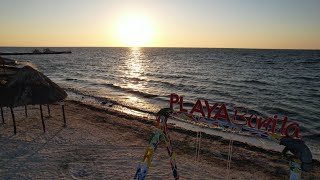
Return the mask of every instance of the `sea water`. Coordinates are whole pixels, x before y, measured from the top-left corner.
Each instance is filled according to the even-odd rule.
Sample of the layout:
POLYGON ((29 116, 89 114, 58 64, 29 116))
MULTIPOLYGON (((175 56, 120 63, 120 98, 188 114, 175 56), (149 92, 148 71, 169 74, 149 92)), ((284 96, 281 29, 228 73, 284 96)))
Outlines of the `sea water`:
MULTIPOLYGON (((160 109, 169 106, 169 94, 174 93, 184 96, 185 107, 191 109, 194 102, 198 99, 207 99, 210 103, 221 102, 226 103, 228 107, 238 106, 245 107, 251 112, 263 117, 270 117, 276 114, 281 117, 287 116, 291 119, 300 123, 303 139, 311 145, 312 151, 319 155, 320 127, 320 51, 314 50, 267 50, 245 49, 185 48, 51 48, 51 50, 71 50, 72 54, 18 56, 6 56, 16 60, 27 61, 36 65, 38 69, 58 84, 67 90, 70 99, 77 100, 119 110, 134 115, 151 117, 160 109)), ((0 52, 30 52, 35 48, 0 48, 0 52)))

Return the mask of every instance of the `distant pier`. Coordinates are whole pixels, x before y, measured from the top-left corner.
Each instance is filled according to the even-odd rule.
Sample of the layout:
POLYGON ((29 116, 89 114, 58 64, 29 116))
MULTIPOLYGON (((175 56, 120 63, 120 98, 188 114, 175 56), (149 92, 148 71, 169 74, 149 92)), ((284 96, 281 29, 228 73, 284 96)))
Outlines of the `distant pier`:
POLYGON ((11 53, 0 53, 0 55, 37 55, 52 54, 70 54, 73 52, 69 51, 59 51, 57 52, 40 52, 36 53, 30 52, 21 52, 17 53, 19 52, 11 53))
POLYGON ((0 51, 0 56, 3 55, 37 55, 52 54, 70 54, 73 52, 69 51, 53 51, 48 48, 44 48, 46 49, 43 49, 43 51, 38 50, 40 49, 35 49, 31 52, 21 52, 5 53, 1 53, 0 51))

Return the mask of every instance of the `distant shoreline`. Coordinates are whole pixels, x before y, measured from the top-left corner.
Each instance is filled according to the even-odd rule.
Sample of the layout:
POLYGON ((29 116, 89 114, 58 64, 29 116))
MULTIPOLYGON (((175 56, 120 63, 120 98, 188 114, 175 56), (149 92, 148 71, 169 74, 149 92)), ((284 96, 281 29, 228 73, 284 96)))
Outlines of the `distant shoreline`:
MULTIPOLYGON (((320 51, 320 49, 295 49, 285 48, 281 49, 273 48, 233 48, 215 47, 135 47, 138 48, 152 48, 171 49, 228 49, 232 50, 236 49, 241 50, 276 50, 293 51, 320 51)), ((57 47, 53 46, 54 47, 50 47, 42 46, 44 47, 32 46, 0 46, 0 48, 136 48, 134 47, 115 47, 109 46, 111 47, 105 46, 107 47, 101 46, 61 46, 57 47)))
POLYGON ((39 55, 54 54, 71 54, 71 51, 63 51, 59 52, 47 52, 33 53, 23 53, 25 52, 21 53, 0 53, 0 55, 39 55))

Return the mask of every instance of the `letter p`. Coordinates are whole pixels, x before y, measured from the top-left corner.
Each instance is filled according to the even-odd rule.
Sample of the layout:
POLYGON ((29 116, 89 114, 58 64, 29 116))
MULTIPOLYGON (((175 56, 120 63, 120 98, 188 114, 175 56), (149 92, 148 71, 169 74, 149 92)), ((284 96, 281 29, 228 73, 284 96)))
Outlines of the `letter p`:
POLYGON ((170 95, 170 108, 173 112, 173 107, 174 103, 178 103, 179 101, 179 96, 178 95, 173 93, 173 94, 170 95))

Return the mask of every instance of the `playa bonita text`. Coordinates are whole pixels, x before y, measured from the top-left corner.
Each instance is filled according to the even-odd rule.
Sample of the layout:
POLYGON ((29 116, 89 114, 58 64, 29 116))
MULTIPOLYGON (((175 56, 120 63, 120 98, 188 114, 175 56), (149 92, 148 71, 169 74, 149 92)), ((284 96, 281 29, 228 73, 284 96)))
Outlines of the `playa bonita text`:
POLYGON ((206 100, 202 101, 201 100, 197 100, 193 107, 190 111, 183 107, 183 97, 176 94, 170 94, 170 109, 174 112, 174 105, 177 104, 179 105, 179 112, 184 113, 191 115, 198 115, 205 118, 217 120, 224 120, 231 124, 238 126, 245 126, 251 128, 265 131, 269 133, 276 134, 280 134, 284 136, 293 136, 300 139, 299 133, 300 129, 299 123, 291 121, 287 116, 282 119, 278 119, 277 115, 263 119, 262 117, 259 117, 255 114, 248 114, 247 109, 238 107, 234 107, 231 115, 229 111, 224 103, 216 103, 212 105, 206 100), (205 113, 204 106, 206 110, 205 113))

